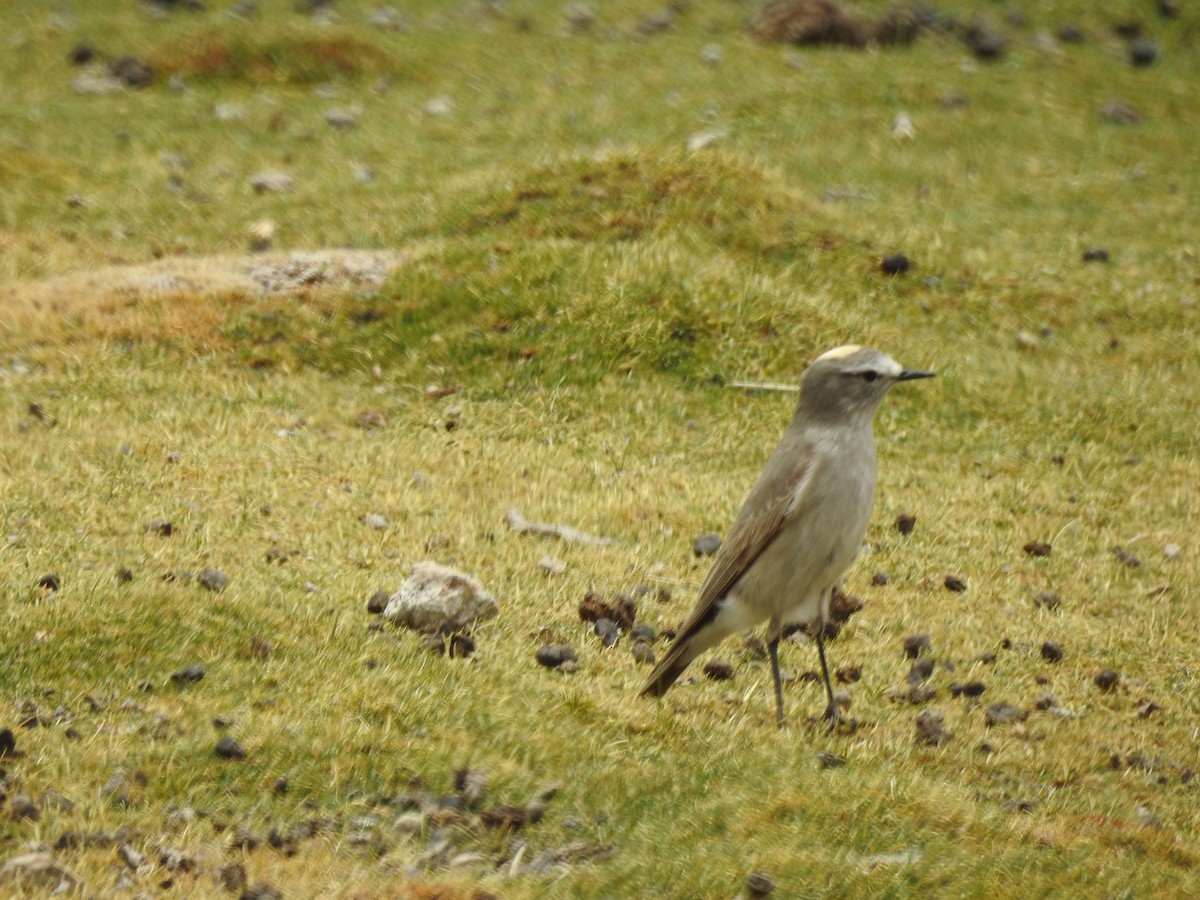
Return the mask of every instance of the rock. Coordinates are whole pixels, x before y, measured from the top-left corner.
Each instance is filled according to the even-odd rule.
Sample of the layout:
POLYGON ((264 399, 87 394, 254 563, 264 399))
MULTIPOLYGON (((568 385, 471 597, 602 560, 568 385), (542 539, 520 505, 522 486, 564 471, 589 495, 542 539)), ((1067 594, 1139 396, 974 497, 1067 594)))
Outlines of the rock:
POLYGON ((104 66, 92 63, 88 65, 72 82, 72 88, 76 93, 94 96, 114 93, 123 90, 124 84, 119 78, 113 76, 104 66))
POLYGON ((839 586, 835 585, 832 589, 830 607, 830 622, 839 625, 844 624, 855 614, 861 611, 865 606, 864 601, 860 598, 845 593, 839 586))
POLYGON ((916 743, 932 746, 937 746, 949 740, 951 736, 943 727, 943 713, 932 709, 924 709, 916 715, 916 743))
POLYGON ((578 662, 573 650, 568 644, 561 643, 557 644, 545 644, 536 651, 536 659, 539 664, 548 668, 559 668, 569 662, 578 662))
POLYGON ((281 891, 269 883, 264 881, 260 881, 244 889, 239 900, 284 900, 284 896, 281 891))
POLYGON ((1015 337, 1015 344, 1018 350, 1027 351, 1031 351, 1036 350, 1040 344, 1039 338, 1026 330, 1019 330, 1015 337))
POLYGON ((8 801, 9 809, 9 814, 14 821, 37 821, 40 816, 40 809, 29 794, 19 793, 12 796, 8 801))
POLYGON ((915 515, 905 513, 897 516, 894 524, 896 529, 903 535, 908 535, 914 530, 916 522, 915 515))
POLYGON ((1085 250, 1082 255, 1083 262, 1099 262, 1106 263, 1110 261, 1110 255, 1106 249, 1098 247, 1092 247, 1085 250))
POLYGON ((247 885, 247 877, 244 867, 239 863, 227 863, 218 870, 217 880, 221 887, 228 893, 243 895, 247 885))
POLYGON ((847 760, 843 757, 826 750, 818 753, 816 758, 819 768, 823 769, 834 769, 844 767, 847 760))
POLYGON ((385 590, 377 590, 368 598, 367 605, 367 610, 369 614, 378 615, 384 613, 390 596, 385 590))
POLYGON ((1026 543, 1023 547, 1023 551, 1028 555, 1036 557, 1046 557, 1050 555, 1053 547, 1048 542, 1033 540, 1026 543))
POLYGON ((206 676, 206 670, 204 666, 200 664, 191 664, 173 673, 170 677, 170 681, 177 686, 182 686, 195 683, 200 681, 206 676))
POLYGON ((292 190, 294 186, 294 178, 286 172, 273 170, 264 170, 252 176, 249 181, 250 187, 257 193, 286 193, 292 190))
POLYGON ((205 567, 198 575, 198 580, 201 585, 210 591, 215 592, 223 591, 228 585, 229 581, 228 577, 219 569, 205 567))
POLYGON ((126 56, 112 60, 108 66, 108 70, 111 75, 125 85, 137 88, 146 87, 154 81, 154 71, 152 67, 143 61, 134 57, 126 56))
POLYGON ((401 626, 423 631, 449 633, 463 631, 475 622, 495 617, 499 610, 497 602, 475 578, 432 561, 423 561, 414 566, 410 575, 397 593, 390 598, 383 614, 385 618, 401 626))
POLYGON ((883 571, 878 571, 872 575, 872 584, 876 586, 884 586, 888 584, 890 577, 888 573, 883 571))
MULTIPOLYGON (((1136 109, 1118 101, 1110 100, 1101 107, 1100 114, 1103 120, 1115 125, 1130 126, 1140 124, 1141 118, 1136 109)), ((1084 256, 1084 262, 1097 261, 1108 262, 1107 252, 1100 251, 1104 253, 1102 258, 1098 257, 1089 259, 1086 252, 1084 256)))
POLYGON ((644 622, 637 622, 630 628, 630 639, 651 642, 657 641, 657 634, 653 627, 644 622))
POLYGON ((966 582, 954 575, 947 575, 944 581, 944 587, 951 592, 963 592, 967 590, 967 586, 966 582))
POLYGON ((37 586, 51 592, 57 592, 61 587, 61 577, 54 573, 47 573, 40 577, 37 582, 37 586))
POLYGON ((963 30, 962 39, 964 43, 979 60, 986 61, 994 61, 1000 59, 1004 54, 1008 45, 1008 39, 1003 35, 995 31, 985 21, 977 20, 963 30))
POLYGON ((703 666, 703 672, 706 677, 714 681, 727 681, 734 679, 734 667, 730 662, 720 659, 711 659, 703 666))
POLYGON ((1001 702, 992 704, 985 709, 985 724, 989 727, 1023 721, 1029 715, 1025 711, 1010 704, 1001 702))
POLYGON ((927 680, 932 674, 934 669, 935 663, 931 657, 925 656, 921 656, 914 661, 906 677, 907 682, 914 685, 920 684, 927 680))
POLYGON ((619 639, 620 635, 620 630, 616 623, 607 617, 601 617, 595 621, 593 628, 595 633, 601 640, 605 647, 611 647, 615 645, 619 639))
POLYGON ((12 881, 24 887, 48 889, 56 893, 65 892, 80 883, 80 879, 69 870, 57 863, 49 852, 37 851, 9 858, 0 869, 0 880, 12 881))
POLYGON ((906 273, 910 270, 912 265, 908 257, 902 253, 887 256, 882 259, 880 265, 880 270, 884 275, 893 276, 906 273))
POLYGON ((546 572, 552 575, 560 575, 566 572, 566 563, 554 556, 547 555, 542 557, 538 562, 538 566, 546 572))
POLYGON ((130 844, 123 843, 118 846, 118 855, 124 864, 132 871, 136 872, 145 862, 145 856, 130 844))
POLYGON ((174 526, 170 521, 163 519, 152 519, 145 522, 143 527, 145 531, 157 534, 164 537, 170 537, 174 532, 174 526))
POLYGON ((1158 56, 1158 46, 1152 41, 1143 37, 1137 37, 1129 42, 1129 56, 1131 64, 1135 67, 1145 67, 1153 64, 1158 56))
POLYGON ((1120 676, 1116 671, 1110 668, 1106 668, 1094 676, 1093 681, 1102 691, 1109 692, 1115 689, 1118 685, 1120 681, 1120 676))
POLYGON ((1063 656, 1063 650, 1059 643, 1051 641, 1045 641, 1041 647, 1041 654, 1042 658, 1050 662, 1057 662, 1062 660, 1063 656))
POLYGON ((722 540, 719 535, 711 533, 697 537, 694 543, 693 552, 696 557, 704 557, 713 555, 721 548, 722 540))
POLYGON ((968 697, 977 697, 986 691, 986 685, 981 681, 977 680, 974 680, 963 683, 957 682, 950 683, 949 690, 953 697, 965 696, 968 697))
POLYGON ((224 735, 217 742, 213 751, 219 758, 227 760, 244 760, 248 754, 236 739, 229 735, 224 735))
POLYGON ((704 46, 700 52, 700 58, 706 64, 714 67, 719 65, 723 59, 723 49, 721 45, 713 43, 704 46))
POLYGON ((1113 550, 1114 556, 1119 563, 1127 567, 1132 568, 1140 567, 1141 561, 1139 557, 1131 551, 1120 547, 1115 547, 1113 550))
POLYGON ((656 662, 656 657, 654 653, 652 644, 648 641, 642 640, 633 640, 631 647, 631 654, 637 663, 645 665, 654 665, 656 662))
POLYGON ((1053 610, 1058 608, 1061 602, 1059 595, 1049 592, 1042 591, 1035 594, 1034 599, 1035 605, 1041 606, 1048 610, 1053 610))
POLYGON ((1176 560, 1181 556, 1182 550, 1181 546, 1176 543, 1167 543, 1162 550, 1164 557, 1169 560, 1176 560))
POLYGON ((357 107, 345 107, 332 109, 327 112, 325 116, 325 121, 332 127, 343 130, 352 128, 356 126, 361 115, 361 109, 357 107))
POLYGON ((754 872, 746 877, 746 888, 751 898, 761 898, 769 895, 775 890, 775 885, 772 879, 766 875, 760 872, 754 872))
POLYGON ((1055 34, 1056 38, 1060 43, 1067 44, 1081 44, 1087 42, 1087 35, 1085 31, 1077 25, 1070 23, 1060 25, 1055 34))
POLYGON ((930 634, 923 632, 918 632, 910 635, 904 638, 903 643, 904 652, 908 658, 913 659, 921 656, 930 650, 931 646, 930 634))
POLYGON ((383 530, 387 528, 387 519, 382 515, 375 513, 364 515, 361 521, 369 527, 376 530, 383 530))
POLYGON ((11 757, 16 755, 16 747, 15 736, 12 730, 6 727, 0 730, 0 759, 11 757))

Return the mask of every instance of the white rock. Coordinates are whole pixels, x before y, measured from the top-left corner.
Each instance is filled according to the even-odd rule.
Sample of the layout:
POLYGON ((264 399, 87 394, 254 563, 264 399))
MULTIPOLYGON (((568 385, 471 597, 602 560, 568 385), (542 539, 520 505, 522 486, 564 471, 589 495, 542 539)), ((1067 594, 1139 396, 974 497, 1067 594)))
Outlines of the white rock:
POLYGON ((290 174, 281 171, 267 170, 258 173, 250 178, 250 185, 256 193, 272 192, 277 193, 284 193, 290 191, 294 185, 294 179, 290 174))
POLYGON ((383 613, 384 617, 400 625, 420 630, 455 630, 463 628, 476 621, 495 617, 499 610, 496 600, 475 578, 432 561, 424 561, 415 565, 409 577, 396 594, 391 597, 383 613))
POLYGON ((1182 549, 1180 545, 1176 543, 1168 543, 1163 548, 1163 554, 1167 559, 1172 560, 1179 558, 1182 552, 1182 549))
POLYGON ((687 147, 690 152, 697 152, 706 149, 720 142, 726 137, 727 133, 726 129, 719 127, 707 129, 695 133, 690 136, 687 141, 687 147))
POLYGON ((892 129, 892 139, 903 142, 913 140, 916 135, 915 126, 910 116, 905 112, 899 112, 894 119, 892 129))

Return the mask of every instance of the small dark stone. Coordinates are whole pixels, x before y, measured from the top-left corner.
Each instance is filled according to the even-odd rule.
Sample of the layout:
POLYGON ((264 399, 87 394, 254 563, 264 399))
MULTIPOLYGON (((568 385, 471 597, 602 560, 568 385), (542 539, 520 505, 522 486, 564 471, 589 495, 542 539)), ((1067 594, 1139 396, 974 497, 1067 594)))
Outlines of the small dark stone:
POLYGON ((1111 691, 1116 688, 1120 681, 1120 676, 1116 671, 1110 668, 1106 668, 1094 676, 1093 680, 1097 687, 1106 692, 1111 691))
POLYGON ((721 547, 722 541, 719 535, 710 533, 697 537, 694 543, 693 552, 696 557, 704 557, 714 555, 721 547))
POLYGON ((139 88, 148 86, 154 79, 154 69, 146 63, 134 57, 127 56, 118 58, 110 62, 108 68, 111 75, 131 87, 139 88))
POLYGON ((631 646, 631 653, 637 663, 651 665, 655 664, 656 659, 651 642, 641 640, 634 640, 631 646))
POLYGON ((633 598, 621 593, 609 601, 595 591, 589 590, 578 606, 578 613, 582 621, 593 622, 605 617, 616 623, 619 628, 628 629, 632 627, 637 615, 637 605, 633 598))
POLYGON ((1028 555, 1036 557, 1046 557, 1050 555, 1053 547, 1048 542, 1033 540, 1026 543, 1023 547, 1023 551, 1028 555))
POLYGON ((1001 702, 992 704, 985 709, 985 724, 989 727, 1022 721, 1027 717, 1027 713, 1023 710, 1010 704, 1001 702))
POLYGON ((177 686, 183 686, 189 684, 198 682, 204 678, 206 674, 206 670, 204 666, 200 664, 192 664, 173 673, 170 677, 171 682, 177 686))
POLYGON ((1041 711, 1045 711, 1059 707, 1057 698, 1052 694, 1047 693, 1042 695, 1035 699, 1034 704, 1035 709, 1041 711))
POLYGON ((884 586, 888 584, 889 580, 889 573, 882 571, 877 571, 872 577, 872 584, 876 586, 884 586))
POLYGON ((289 781, 287 776, 278 776, 272 785, 272 793, 277 796, 283 796, 287 794, 289 789, 289 781))
POLYGON ((1099 247, 1092 247, 1085 250, 1082 256, 1082 260, 1087 263, 1097 262, 1106 263, 1110 261, 1110 257, 1109 253, 1106 249, 1099 247))
POLYGON ((222 759, 231 760, 241 760, 246 758, 247 754, 245 750, 235 738, 230 735, 223 735, 217 742, 214 749, 215 755, 222 759))
POLYGON ((835 673, 835 679, 838 683, 843 684, 855 683, 861 680, 862 674, 861 667, 856 665, 849 665, 838 668, 835 673))
POLYGON ((943 713, 932 709, 925 709, 918 713, 915 720, 916 728, 916 743, 931 746, 938 746, 951 739, 951 734, 943 728, 943 713))
POLYGON ((390 595, 385 590, 377 590, 368 598, 367 605, 368 614, 379 615, 383 613, 390 599, 390 595))
POLYGON ((908 257, 902 253, 887 256, 882 259, 880 265, 880 269, 883 274, 890 276, 900 275, 906 273, 911 269, 912 265, 908 257))
POLYGON ((1141 21, 1137 19, 1129 19, 1115 22, 1112 29, 1117 35, 1127 40, 1130 40, 1141 37, 1143 33, 1143 26, 1141 21))
POLYGON ((1019 800, 1017 799, 1005 801, 1001 804, 1001 808, 1007 811, 1020 812, 1029 812, 1037 808, 1039 804, 1038 800, 1026 799, 1019 800))
POLYGON ((119 583, 126 584, 132 582, 134 579, 134 573, 128 568, 124 567, 116 571, 116 578, 119 583))
POLYGON ((1115 547, 1113 551, 1116 560, 1123 565, 1132 568, 1140 567, 1141 561, 1139 557, 1131 551, 1125 549, 1120 547, 1115 547))
POLYGON ((218 880, 223 889, 230 893, 243 893, 247 885, 247 877, 243 866, 239 863, 228 863, 220 867, 218 874, 218 880))
POLYGON ((207 567, 199 572, 198 579, 199 583, 210 591, 215 592, 223 591, 228 586, 228 578, 221 570, 207 567))
POLYGON ((1060 26, 1057 30, 1056 34, 1057 38, 1061 43, 1068 44, 1081 44, 1086 42, 1087 38, 1086 32, 1077 25, 1068 23, 1060 26))
POLYGON ((1152 714, 1163 709, 1160 705, 1153 701, 1143 698, 1143 701, 1138 705, 1137 713, 1140 718, 1146 719, 1150 718, 1152 714))
POLYGON ((1151 65, 1156 61, 1158 54, 1158 47, 1154 42, 1144 39, 1136 39, 1129 44, 1130 61, 1134 67, 1145 67, 1151 65))
POLYGON ((602 617, 593 622, 593 628, 594 632, 601 640, 605 647, 612 647, 617 643, 620 637, 620 630, 616 623, 606 617, 602 617))
POLYGON ((734 668, 732 664, 725 660, 715 658, 710 660, 704 665, 703 670, 705 676, 714 681, 725 681, 734 679, 734 668))
POLYGON ((493 807, 480 811, 479 816, 480 821, 485 827, 509 830, 515 830, 527 824, 537 822, 545 812, 539 803, 523 807, 511 806, 501 806, 493 807))
POLYGON ((644 622, 637 622, 631 627, 630 634, 631 639, 652 642, 657 641, 657 635, 653 627, 644 622))
MULTIPOLYGON (((1132 107, 1122 103, 1110 100, 1102 106, 1100 113, 1102 119, 1114 125, 1131 126, 1138 125, 1141 121, 1141 117, 1138 111, 1132 107)), ((1107 262, 1107 251, 1098 251, 1104 253, 1103 258, 1089 259, 1085 252, 1084 262, 1107 262)))
POLYGON ((144 530, 164 537, 168 537, 172 535, 174 531, 173 523, 167 520, 159 519, 153 519, 144 522, 144 530))
POLYGON ((924 632, 920 632, 909 635, 903 639, 903 648, 907 657, 913 659, 921 656, 927 652, 931 647, 931 642, 930 635, 924 632))
POLYGON ((560 644, 545 644, 536 651, 536 659, 539 664, 548 668, 557 668, 567 662, 576 662, 576 657, 574 651, 568 644, 558 643, 560 644))
POLYGON ((822 751, 816 755, 818 764, 821 769, 831 769, 843 767, 846 763, 846 759, 829 751, 822 751))
POLYGON ((14 820, 37 821, 40 816, 40 809, 30 796, 26 794, 15 794, 9 800, 9 813, 14 820))
POLYGON ((1053 610, 1058 608, 1061 602, 1060 598, 1057 594, 1049 592, 1039 592, 1035 594, 1034 601, 1036 605, 1041 606, 1048 610, 1053 610))
POLYGON ((1041 654, 1042 658, 1050 662, 1057 662, 1062 660, 1063 656, 1063 650, 1059 643, 1051 641, 1045 641, 1041 647, 1041 654))
POLYGON ((949 689, 950 693, 954 697, 964 696, 969 697, 977 697, 985 693, 986 687, 982 681, 977 680, 973 680, 964 683, 960 682, 954 682, 950 684, 949 689))
POLYGON ((95 58, 95 51, 93 47, 87 44, 76 44, 69 54, 69 61, 74 65, 85 65, 90 62, 95 58))
POLYGON ((963 34, 963 40, 966 45, 977 58, 983 61, 994 61, 1000 59, 1004 54, 1008 45, 1008 38, 995 31, 984 22, 977 21, 966 28, 963 34))
POLYGON ((932 674, 934 669, 935 663, 931 657, 925 656, 921 656, 914 661, 906 678, 910 684, 919 684, 927 680, 932 674))
POLYGON ((967 590, 967 583, 958 577, 953 575, 947 575, 944 581, 944 587, 948 590, 954 592, 963 592, 967 590))
POLYGON ((60 576, 54 573, 47 573, 40 577, 37 582, 37 586, 48 590, 54 592, 58 591, 61 587, 61 580, 60 576))
POLYGON ((476 646, 473 640, 469 635, 461 633, 455 633, 450 636, 447 645, 447 653, 450 658, 468 658, 473 655, 476 650, 476 646))
POLYGON ((916 515, 905 513, 897 516, 895 520, 895 528, 903 535, 908 535, 914 530, 916 522, 916 515))
POLYGON ((755 898, 765 897, 771 894, 775 889, 775 885, 772 879, 763 873, 758 872, 754 872, 747 876, 746 883, 746 887, 750 897, 755 898))
POLYGON ((1164 18, 1175 19, 1179 17, 1181 10, 1180 4, 1174 0, 1158 0, 1156 5, 1159 15, 1164 18))

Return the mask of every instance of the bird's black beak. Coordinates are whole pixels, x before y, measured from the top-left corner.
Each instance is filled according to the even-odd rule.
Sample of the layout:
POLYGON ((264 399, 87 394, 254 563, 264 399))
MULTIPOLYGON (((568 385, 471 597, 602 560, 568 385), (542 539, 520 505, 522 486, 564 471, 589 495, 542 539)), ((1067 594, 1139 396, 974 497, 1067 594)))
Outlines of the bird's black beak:
POLYGON ((911 370, 905 369, 897 377, 897 381, 904 381, 920 379, 934 377, 936 373, 927 371, 911 370))

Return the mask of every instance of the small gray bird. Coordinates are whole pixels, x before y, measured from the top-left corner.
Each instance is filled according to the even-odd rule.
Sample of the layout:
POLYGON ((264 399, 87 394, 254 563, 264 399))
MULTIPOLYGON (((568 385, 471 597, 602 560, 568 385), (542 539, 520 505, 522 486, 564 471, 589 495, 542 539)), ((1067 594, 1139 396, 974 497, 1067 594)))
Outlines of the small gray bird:
POLYGON ((876 455, 873 432, 873 415, 893 383, 933 376, 932 372, 906 370, 882 351, 853 345, 832 349, 816 359, 801 376, 799 400, 791 423, 746 499, 701 588, 697 604, 640 693, 662 696, 696 657, 730 635, 769 621, 767 634, 779 725, 785 725, 778 650, 781 631, 788 624, 807 625, 815 635, 828 703, 825 718, 838 720, 821 634, 828 618, 832 589, 861 549, 873 504, 876 480, 876 455))

